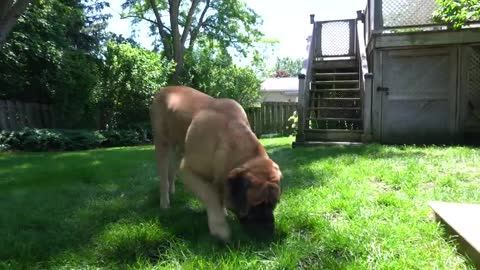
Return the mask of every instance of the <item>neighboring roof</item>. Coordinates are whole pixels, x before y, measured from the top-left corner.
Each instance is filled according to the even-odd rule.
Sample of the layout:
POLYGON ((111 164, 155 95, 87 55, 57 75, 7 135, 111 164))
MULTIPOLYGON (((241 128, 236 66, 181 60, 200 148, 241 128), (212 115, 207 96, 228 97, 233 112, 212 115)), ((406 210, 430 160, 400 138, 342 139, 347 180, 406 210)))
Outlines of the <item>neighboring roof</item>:
POLYGON ((290 77, 288 78, 267 78, 261 85, 261 90, 266 91, 298 91, 299 83, 299 82, 297 77, 290 77))

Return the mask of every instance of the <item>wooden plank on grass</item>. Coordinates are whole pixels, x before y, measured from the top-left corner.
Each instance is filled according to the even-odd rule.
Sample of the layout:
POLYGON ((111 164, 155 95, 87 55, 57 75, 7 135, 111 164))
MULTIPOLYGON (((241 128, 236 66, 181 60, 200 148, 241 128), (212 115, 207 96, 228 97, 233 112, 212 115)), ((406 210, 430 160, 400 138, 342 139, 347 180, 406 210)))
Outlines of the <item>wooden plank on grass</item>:
POLYGON ((455 203, 447 202, 439 202, 437 201, 428 203, 435 213, 436 218, 446 225, 450 233, 459 236, 460 250, 462 252, 472 259, 477 268, 480 269, 480 204, 455 203))

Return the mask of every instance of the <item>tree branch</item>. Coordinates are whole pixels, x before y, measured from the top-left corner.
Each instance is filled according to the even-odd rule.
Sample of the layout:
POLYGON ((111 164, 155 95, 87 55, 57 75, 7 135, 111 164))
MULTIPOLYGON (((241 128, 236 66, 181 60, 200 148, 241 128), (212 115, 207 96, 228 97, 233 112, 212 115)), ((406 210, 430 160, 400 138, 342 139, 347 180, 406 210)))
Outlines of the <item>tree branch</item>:
MULTIPOLYGON (((168 36, 167 32, 165 30, 166 27, 165 26, 161 19, 161 17, 157 6, 156 5, 155 0, 150 0, 150 4, 154 13, 156 20, 155 24, 156 24, 159 31, 161 37, 163 41, 167 40, 168 36)), ((165 44, 164 45, 165 47, 165 44)))
POLYGON ((7 11, 3 11, 4 16, 0 19, 0 44, 4 43, 8 34, 9 34, 15 24, 20 16, 21 16, 26 9, 31 0, 17 0, 13 6, 7 11))
MULTIPOLYGON (((128 15, 126 16, 122 16, 121 19, 131 18, 135 18, 139 19, 144 20, 158 26, 157 22, 154 20, 147 18, 143 16, 132 15, 128 15)), ((171 29, 164 25, 163 24, 163 29, 167 32, 171 34, 171 29)))
POLYGON ((122 16, 121 19, 131 18, 135 18, 139 19, 144 20, 151 23, 156 25, 157 23, 157 22, 151 19, 143 17, 144 16, 128 15, 126 16, 122 16))
POLYGON ((188 14, 186 20, 181 38, 182 47, 184 44, 187 38, 189 31, 190 33, 190 29, 192 22, 194 13, 200 1, 201 0, 192 0, 192 4, 188 12, 188 14))
POLYGON ((206 0, 206 3, 204 8, 202 12, 197 25, 193 30, 190 36, 189 49, 192 48, 192 47, 194 43, 195 42, 200 30, 200 28, 204 26, 205 18, 206 13, 210 6, 210 0, 206 0))

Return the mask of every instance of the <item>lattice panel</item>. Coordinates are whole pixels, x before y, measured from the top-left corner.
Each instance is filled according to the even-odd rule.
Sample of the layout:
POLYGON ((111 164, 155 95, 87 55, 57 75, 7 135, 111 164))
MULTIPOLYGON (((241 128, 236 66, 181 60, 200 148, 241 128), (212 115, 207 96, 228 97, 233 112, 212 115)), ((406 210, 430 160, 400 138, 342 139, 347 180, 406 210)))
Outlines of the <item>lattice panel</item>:
POLYGON ((433 12, 437 9, 437 5, 435 0, 383 0, 382 12, 383 16, 384 26, 386 27, 390 27, 409 26, 418 25, 433 24, 433 12))
POLYGON ((468 90, 467 97, 469 102, 471 103, 470 106, 473 106, 474 111, 480 114, 480 47, 473 47, 472 54, 469 62, 468 77, 468 90))
POLYGON ((336 22, 328 22, 322 24, 321 42, 321 46, 322 50, 321 52, 323 56, 337 56, 348 55, 350 51, 350 45, 351 41, 350 32, 350 25, 348 21, 340 21, 336 22))

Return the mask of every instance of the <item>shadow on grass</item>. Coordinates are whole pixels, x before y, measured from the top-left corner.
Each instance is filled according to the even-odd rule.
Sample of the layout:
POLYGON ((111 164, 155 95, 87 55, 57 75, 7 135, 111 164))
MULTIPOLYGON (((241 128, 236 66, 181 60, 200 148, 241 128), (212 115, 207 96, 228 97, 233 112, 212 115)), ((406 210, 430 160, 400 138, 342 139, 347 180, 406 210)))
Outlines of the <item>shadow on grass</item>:
POLYGON ((130 181, 138 170, 149 169, 154 164, 149 164, 153 154, 149 147, 136 147, 62 153, 8 153, 12 157, 0 160, 0 208, 2 212, 0 219, 0 261, 12 261, 26 265, 43 261, 67 250, 80 249, 89 243, 92 237, 102 231, 104 226, 122 218, 135 207, 137 198, 129 196, 135 194, 135 185, 139 184, 140 180, 130 181))
POLYGON ((50 153, 30 153, 26 152, 12 153, 5 153, 0 160, 0 189, 4 189, 10 186, 18 188, 18 187, 55 185, 70 184, 72 180, 77 181, 101 180, 100 177, 118 174, 114 169, 126 166, 130 169, 139 163, 138 157, 141 161, 154 157, 150 146, 143 146, 141 147, 100 149, 95 150, 72 152, 50 153))

